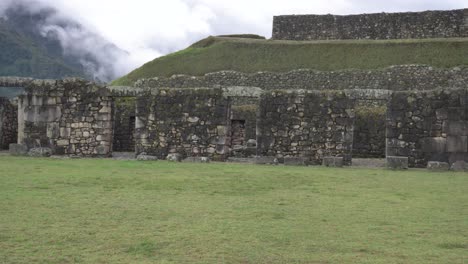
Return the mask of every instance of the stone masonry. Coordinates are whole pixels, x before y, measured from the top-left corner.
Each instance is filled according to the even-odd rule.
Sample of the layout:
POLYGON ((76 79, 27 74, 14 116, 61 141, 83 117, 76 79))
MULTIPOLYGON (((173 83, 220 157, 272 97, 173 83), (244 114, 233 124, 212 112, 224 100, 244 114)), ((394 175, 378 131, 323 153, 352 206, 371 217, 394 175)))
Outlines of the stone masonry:
MULTIPOLYGON (((429 164, 445 164, 456 168, 468 162, 468 67, 436 68, 425 65, 400 65, 381 69, 361 70, 319 71, 309 69, 301 69, 280 73, 267 72, 249 73, 224 71, 198 76, 175 75, 169 78, 140 79, 133 87, 108 87, 78 79, 52 80, 35 80, 30 78, 0 77, 0 87, 14 89, 14 95, 21 94, 15 101, 0 98, 0 148, 12 143, 13 152, 23 154, 34 149, 38 154, 75 155, 90 157, 109 157, 114 152, 133 152, 144 159, 201 160, 252 159, 259 164, 278 164, 293 165, 324 164, 328 166, 350 165, 352 157, 379 158, 385 156, 390 168, 425 167, 429 164)), ((297 40, 346 39, 382 39, 468 37, 468 9, 447 11, 433 11, 416 13, 372 14, 345 16, 282 16, 274 18, 273 39, 297 40)))
POLYGON ((208 87, 228 87, 232 86, 257 87, 266 90, 290 89, 323 90, 368 89, 397 91, 442 89, 449 88, 465 88, 468 84, 468 67, 458 67, 446 69, 420 65, 404 65, 375 70, 352 70, 330 71, 319 71, 307 69, 297 70, 284 73, 260 72, 251 74, 232 71, 224 71, 212 73, 201 76, 175 75, 169 78, 161 77, 138 80, 135 85, 140 88, 150 87, 155 88, 185 88, 208 87))
POLYGON ((314 92, 278 91, 263 93, 260 102, 257 130, 258 154, 265 156, 272 156, 282 158, 299 157, 308 159, 314 164, 321 164, 324 156, 340 156, 344 158, 346 164, 350 164, 351 160, 354 117, 354 101, 341 91, 314 92))
POLYGON ((468 96, 467 89, 458 89, 456 90, 440 90, 412 92, 411 91, 394 93, 391 97, 388 103, 388 111, 386 124, 387 132, 387 156, 400 156, 409 157, 409 167, 426 167, 429 161, 449 162, 453 163, 457 161, 468 161, 468 96))
POLYGON ((381 13, 340 16, 336 15, 298 15, 276 16, 273 20, 273 33, 272 38, 279 40, 327 40, 332 39, 336 40, 351 39, 410 39, 433 38, 468 37, 468 9, 462 9, 458 10, 416 12, 398 13, 381 13))
POLYGON ((10 100, 6 98, 0 97, 0 149, 8 149, 9 145, 17 142, 17 133, 18 121, 17 117, 18 113, 18 109, 17 105, 10 100))
POLYGON ((137 154, 144 152, 150 155, 154 155, 160 158, 165 158, 168 154, 177 153, 185 157, 193 157, 202 156, 209 157, 215 160, 223 160, 227 153, 227 145, 229 133, 229 100, 223 94, 222 89, 213 89, 200 88, 196 89, 149 89, 137 98, 136 129, 136 148, 137 154))
POLYGON ((44 147, 49 147, 57 154, 63 154, 89 156, 109 156, 112 149, 112 101, 108 89, 86 81, 74 79, 53 81, 34 81, 26 86, 26 94, 19 97, 18 114, 19 126, 18 141, 29 148, 44 147))

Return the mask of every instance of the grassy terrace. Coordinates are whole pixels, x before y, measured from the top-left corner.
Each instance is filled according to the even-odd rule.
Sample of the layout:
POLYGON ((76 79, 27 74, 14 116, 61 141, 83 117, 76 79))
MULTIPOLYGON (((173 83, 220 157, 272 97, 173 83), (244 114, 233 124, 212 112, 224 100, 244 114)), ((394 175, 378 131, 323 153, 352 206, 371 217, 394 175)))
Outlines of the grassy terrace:
POLYGON ((394 171, 363 169, 330 169, 318 167, 283 167, 225 164, 198 164, 101 160, 64 160, 19 158, 0 156, 0 263, 299 263, 468 263, 468 173, 431 173, 422 170, 394 171))
POLYGON ((132 85, 137 79, 164 76, 170 76, 174 74, 203 75, 207 73, 223 70, 234 70, 248 73, 261 71, 284 72, 296 69, 307 68, 321 70, 363 69, 378 69, 394 65, 417 64, 424 64, 444 68, 468 65, 468 38, 462 39, 435 39, 413 40, 358 40, 336 41, 285 41, 214 37, 210 37, 194 44, 187 49, 158 58, 146 64, 125 76, 113 82, 112 85, 132 85))

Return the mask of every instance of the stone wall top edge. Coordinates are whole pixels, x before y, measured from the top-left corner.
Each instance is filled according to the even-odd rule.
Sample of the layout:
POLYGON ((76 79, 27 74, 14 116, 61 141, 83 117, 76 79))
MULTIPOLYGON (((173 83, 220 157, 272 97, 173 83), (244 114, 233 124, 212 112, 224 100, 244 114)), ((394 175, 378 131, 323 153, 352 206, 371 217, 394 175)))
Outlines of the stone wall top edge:
MULTIPOLYGON (((0 86, 4 87, 8 86, 15 87, 22 87, 31 86, 39 85, 37 86, 50 85, 54 85, 58 83, 59 82, 67 83, 74 82, 82 82, 93 83, 93 82, 80 78, 76 78, 72 77, 59 79, 38 79, 26 77, 6 76, 0 76, 0 86)), ((101 85, 96 83, 95 83, 95 85, 101 85)))
POLYGON ((329 14, 298 14, 282 15, 278 15, 274 16, 274 18, 291 17, 318 17, 323 16, 344 17, 369 16, 376 15, 374 16, 383 15, 403 15, 408 14, 406 15, 415 14, 436 13, 442 13, 463 12, 468 12, 468 8, 462 8, 460 9, 436 10, 415 11, 399 12, 386 12, 364 13, 360 13, 343 15, 329 14))
POLYGON ((365 72, 369 73, 376 72, 383 72, 391 70, 400 69, 423 69, 441 71, 455 71, 468 70, 468 65, 461 65, 449 68, 436 67, 428 65, 420 64, 408 64, 404 65, 394 65, 382 68, 372 69, 345 69, 328 71, 312 69, 308 68, 296 69, 290 71, 282 72, 265 71, 251 72, 250 73, 230 70, 225 70, 207 73, 199 76, 182 74, 173 75, 169 77, 163 77, 143 78, 136 81, 133 87, 137 87, 142 84, 142 82, 154 80, 156 81, 163 80, 168 80, 180 78, 200 79, 203 78, 216 75, 231 74, 235 74, 247 76, 253 76, 261 74, 283 75, 287 74, 308 72, 313 73, 350 73, 357 72, 361 73, 365 72))

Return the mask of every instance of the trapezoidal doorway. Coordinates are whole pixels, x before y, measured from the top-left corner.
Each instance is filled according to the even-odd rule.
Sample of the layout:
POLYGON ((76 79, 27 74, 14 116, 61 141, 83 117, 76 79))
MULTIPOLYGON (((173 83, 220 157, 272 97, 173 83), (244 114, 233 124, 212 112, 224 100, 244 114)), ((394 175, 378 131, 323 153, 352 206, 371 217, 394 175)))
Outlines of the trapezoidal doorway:
POLYGON ((135 97, 120 97, 115 99, 114 127, 113 148, 113 152, 135 152, 135 141, 134 137, 135 129, 135 110, 136 104, 135 97))

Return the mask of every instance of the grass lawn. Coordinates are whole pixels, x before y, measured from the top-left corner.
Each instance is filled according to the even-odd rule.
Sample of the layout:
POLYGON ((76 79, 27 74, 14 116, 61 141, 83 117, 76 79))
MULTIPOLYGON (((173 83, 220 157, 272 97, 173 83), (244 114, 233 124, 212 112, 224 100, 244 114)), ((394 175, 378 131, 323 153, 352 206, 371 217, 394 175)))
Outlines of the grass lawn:
POLYGON ((284 167, 229 164, 196 164, 82 159, 76 160, 32 159, 1 156, 0 161, 0 263, 461 263, 468 263, 468 173, 432 173, 422 170, 414 170, 400 172, 372 169, 333 169, 317 167, 284 167))

